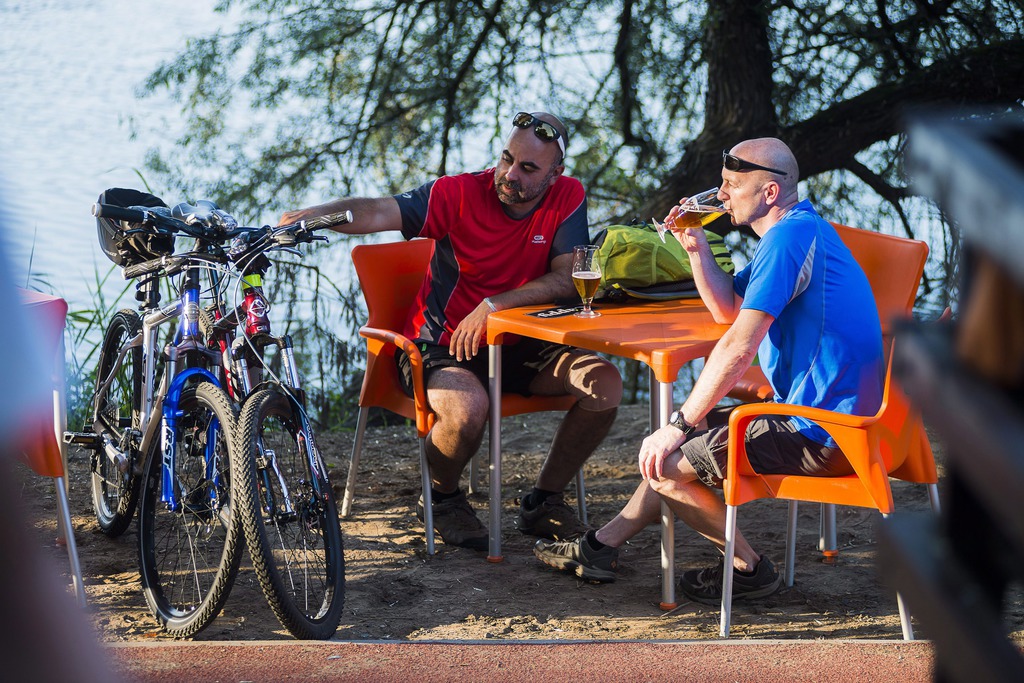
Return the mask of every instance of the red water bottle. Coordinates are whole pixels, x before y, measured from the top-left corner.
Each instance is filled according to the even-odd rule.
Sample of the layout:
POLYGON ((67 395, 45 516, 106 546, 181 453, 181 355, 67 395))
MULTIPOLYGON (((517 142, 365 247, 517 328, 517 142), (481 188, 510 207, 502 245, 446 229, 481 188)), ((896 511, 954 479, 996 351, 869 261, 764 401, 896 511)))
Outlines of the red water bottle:
POLYGON ((250 275, 245 277, 243 286, 244 296, 243 308, 246 313, 246 335, 250 337, 260 334, 269 334, 271 329, 270 322, 267 314, 269 308, 262 292, 261 279, 259 275, 250 275), (259 281, 252 282, 254 278, 259 281))

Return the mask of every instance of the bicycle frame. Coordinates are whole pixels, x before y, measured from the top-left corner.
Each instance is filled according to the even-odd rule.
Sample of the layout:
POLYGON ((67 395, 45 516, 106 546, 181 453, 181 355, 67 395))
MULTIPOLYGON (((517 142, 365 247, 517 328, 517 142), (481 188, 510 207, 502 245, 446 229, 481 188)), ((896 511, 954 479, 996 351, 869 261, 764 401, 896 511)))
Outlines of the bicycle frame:
MULTIPOLYGON (((154 420, 158 418, 163 427, 160 432, 162 459, 162 481, 161 502, 174 511, 181 509, 172 478, 175 466, 178 411, 182 392, 189 381, 201 377, 219 386, 220 382, 211 371, 201 368, 188 368, 178 373, 177 366, 182 352, 203 354, 214 365, 220 365, 220 357, 202 345, 198 323, 200 290, 198 266, 190 264, 185 267, 183 275, 184 285, 178 300, 143 315, 142 332, 122 346, 111 371, 100 386, 97 396, 107 391, 130 350, 141 346, 143 354, 143 382, 141 402, 140 429, 142 440, 139 452, 146 453, 156 435, 154 420), (159 329, 165 322, 180 320, 174 342, 164 349, 166 361, 160 387, 156 386, 159 329)), ((213 434, 219 426, 215 420, 210 426, 206 457, 206 471, 209 476, 217 472, 216 455, 213 451, 213 434)), ((104 454, 123 470, 124 455, 109 442, 110 438, 104 434, 104 454)), ((142 287, 149 295, 154 283, 148 280, 142 287)), ((154 301, 152 295, 143 297, 144 301, 154 301)))

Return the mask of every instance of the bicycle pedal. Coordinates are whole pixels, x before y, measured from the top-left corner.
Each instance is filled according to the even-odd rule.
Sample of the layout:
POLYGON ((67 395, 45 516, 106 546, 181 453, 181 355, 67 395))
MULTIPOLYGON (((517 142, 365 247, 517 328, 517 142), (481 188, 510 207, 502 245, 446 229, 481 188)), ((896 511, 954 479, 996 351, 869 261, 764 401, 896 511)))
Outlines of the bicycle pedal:
POLYGON ((101 448, 103 444, 101 438, 98 434, 91 432, 71 432, 67 431, 63 433, 63 441, 68 444, 78 445, 86 448, 95 449, 101 448))

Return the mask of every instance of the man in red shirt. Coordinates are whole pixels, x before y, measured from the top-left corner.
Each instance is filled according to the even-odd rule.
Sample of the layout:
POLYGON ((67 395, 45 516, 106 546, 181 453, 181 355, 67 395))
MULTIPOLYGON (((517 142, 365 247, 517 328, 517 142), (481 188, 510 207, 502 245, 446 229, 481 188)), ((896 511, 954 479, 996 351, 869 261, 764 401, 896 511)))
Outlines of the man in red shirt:
MULTIPOLYGON (((283 215, 282 224, 351 209, 355 221, 336 229, 349 235, 400 230, 406 239, 421 237, 436 239, 435 253, 404 333, 421 348, 429 401, 438 418, 427 438, 427 457, 431 475, 435 530, 446 543, 486 551, 489 535, 459 487, 460 475, 483 441, 488 416, 487 359, 481 348, 489 312, 577 296, 571 278, 572 246, 589 242, 585 192, 578 180, 563 175, 568 136, 564 124, 549 112, 518 113, 494 169, 437 178, 412 191, 390 197, 341 199, 283 215)), ((526 394, 575 396, 578 400, 560 424, 532 491, 522 498, 519 523, 522 532, 561 541, 587 531, 561 493, 610 429, 621 397, 622 380, 614 366, 595 355, 564 346, 523 338, 503 350, 503 389, 526 394)), ((397 359, 407 393, 412 393, 407 356, 400 352, 397 359)))

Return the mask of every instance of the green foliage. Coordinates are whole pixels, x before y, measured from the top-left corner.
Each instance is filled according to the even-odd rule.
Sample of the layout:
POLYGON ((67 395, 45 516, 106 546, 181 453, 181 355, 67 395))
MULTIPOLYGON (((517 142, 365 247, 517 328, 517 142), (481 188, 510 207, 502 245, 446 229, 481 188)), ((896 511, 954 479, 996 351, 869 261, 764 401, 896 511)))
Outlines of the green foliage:
MULTIPOLYGON (((118 269, 112 266, 102 273, 97 267, 93 273, 93 281, 86 284, 91 303, 87 307, 69 310, 66 317, 65 334, 66 352, 65 374, 68 428, 75 430, 81 429, 91 415, 93 390, 100 346, 108 320, 117 308, 117 302, 123 298, 131 285, 127 285, 112 300, 108 300, 103 288, 118 269)), ((40 291, 54 292, 45 274, 35 274, 33 278, 34 288, 40 291)))
MULTIPOLYGON (((664 185, 668 174, 703 132, 733 142, 746 133, 742 110, 758 83, 722 59, 762 51, 771 77, 771 108, 758 112, 779 133, 866 94, 889 89, 891 107, 936 100, 933 93, 910 92, 910 79, 986 45, 1020 47, 1024 33, 1021 3, 1009 0, 930 3, 834 3, 827 0, 775 1, 737 0, 703 3, 520 0, 511 2, 373 2, 232 0, 220 5, 232 19, 221 33, 189 40, 180 54, 150 75, 144 91, 170 90, 189 118, 186 133, 175 145, 153 150, 149 166, 186 196, 211 196, 243 215, 258 216, 329 197, 401 191, 437 174, 485 166, 494 160, 514 110, 547 108, 566 118, 573 133, 568 165, 590 191, 592 215, 599 221, 633 217, 638 201, 664 185)), ((857 172, 891 188, 901 187, 899 130, 880 119, 866 132, 846 121, 858 159, 841 150, 811 164, 811 175, 858 166, 857 172)), ((950 84, 949 102, 992 101, 989 93, 950 84)), ((1019 102, 1024 86, 1004 90, 1000 102, 1019 102)))

